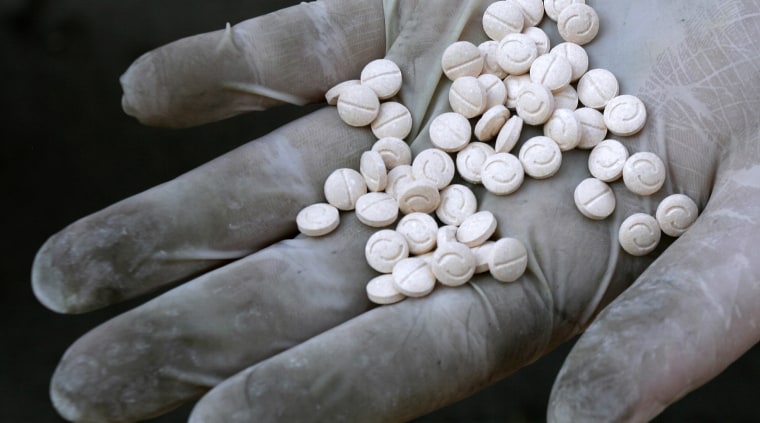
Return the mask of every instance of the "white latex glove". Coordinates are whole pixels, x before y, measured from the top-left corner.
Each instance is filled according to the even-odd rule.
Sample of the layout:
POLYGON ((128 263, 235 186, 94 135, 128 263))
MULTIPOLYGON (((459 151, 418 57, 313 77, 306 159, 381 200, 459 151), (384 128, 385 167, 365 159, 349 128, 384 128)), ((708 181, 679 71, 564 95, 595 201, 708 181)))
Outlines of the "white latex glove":
MULTIPOLYGON (((83 421, 130 421, 157 415, 203 395, 191 416, 193 422, 306 421, 405 421, 457 401, 523 367, 584 330, 557 379, 547 413, 550 421, 643 421, 716 375, 760 339, 760 251, 754 247, 760 213, 760 71, 760 4, 753 1, 692 0, 617 2, 588 1, 601 16, 602 31, 587 48, 594 68, 607 68, 619 77, 622 92, 640 96, 648 106, 649 121, 643 132, 624 141, 631 152, 652 151, 667 161, 668 175, 665 187, 653 197, 641 198, 614 183, 618 206, 613 216, 600 223, 582 217, 573 204, 573 189, 587 175, 587 151, 566 152, 560 173, 547 181, 528 180, 516 194, 500 198, 477 189, 480 208, 497 214, 500 235, 520 238, 529 247, 529 269, 521 281, 504 285, 482 275, 460 289, 438 287, 431 296, 373 309, 363 293, 366 282, 376 274, 365 263, 362 247, 372 232, 347 212, 338 231, 321 239, 295 237, 295 215, 304 206, 322 200, 322 181, 337 167, 357 167, 359 155, 375 140, 369 130, 344 126, 333 107, 320 110, 178 178, 82 219, 50 238, 37 255, 32 283, 39 300, 55 311, 73 313, 103 307, 170 284, 185 283, 89 332, 67 350, 52 380, 51 397, 65 418, 83 421), (645 258, 633 258, 619 249, 616 232, 623 219, 634 212, 653 213, 662 197, 678 192, 694 198, 704 212, 687 234, 645 258)), ((406 79, 399 98, 413 113, 415 126, 409 139, 415 152, 430 146, 427 127, 431 119, 447 109, 448 82, 440 71, 442 49, 458 39, 482 42, 481 15, 490 2, 450 0, 422 1, 334 0, 304 4, 245 22, 230 29, 178 41, 142 56, 123 76, 125 110, 147 124, 186 127, 285 102, 317 102, 334 83, 355 78, 366 62, 386 55, 400 65, 406 79)), ((543 26, 558 41, 550 21, 543 26)))

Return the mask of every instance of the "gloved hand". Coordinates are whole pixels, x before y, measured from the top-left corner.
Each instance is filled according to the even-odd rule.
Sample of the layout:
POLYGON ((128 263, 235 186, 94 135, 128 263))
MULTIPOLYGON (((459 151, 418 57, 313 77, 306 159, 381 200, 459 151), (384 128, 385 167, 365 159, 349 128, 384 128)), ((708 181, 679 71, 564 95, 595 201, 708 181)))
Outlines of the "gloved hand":
MULTIPOLYGON (((561 171, 550 180, 528 180, 516 194, 502 198, 477 189, 480 209, 493 211, 499 222, 498 235, 520 238, 529 249, 529 270, 517 283, 501 284, 484 274, 460 289, 439 287, 429 297, 373 308, 365 297, 364 284, 375 275, 365 262, 362 248, 373 231, 345 212, 339 230, 322 239, 295 237, 295 216, 302 207, 322 200, 322 184, 332 169, 357 166, 359 155, 375 141, 369 130, 346 127, 329 106, 177 178, 80 220, 49 239, 34 261, 33 288, 41 302, 55 311, 74 313, 100 308, 171 284, 182 284, 90 331, 66 352, 52 379, 51 396, 59 412, 69 420, 126 421, 151 417, 203 395, 190 421, 404 421, 457 401, 527 365, 584 330, 557 378, 547 412, 550 421, 645 420, 707 381, 760 340, 760 251, 752 244, 760 233, 756 217, 760 208, 760 153, 758 127, 760 6, 756 2, 701 0, 606 2, 588 0, 600 15, 603 30, 588 47, 592 68, 609 68, 621 81, 621 92, 640 96, 647 105, 650 120, 641 134, 623 140, 630 152, 651 151, 663 158, 669 168, 665 187, 651 198, 633 195, 620 183, 612 184, 619 203, 614 215, 602 222, 589 221, 574 208, 573 189, 587 175, 587 151, 565 152, 561 171), (647 257, 630 257, 617 246, 617 231, 621 221, 634 212, 653 213, 662 197, 681 192, 696 200, 703 215, 685 235, 647 257)), ((356 78, 366 62, 386 55, 399 64, 406 79, 399 99, 411 110, 415 124, 409 140, 415 153, 430 146, 427 129, 432 118, 447 109, 448 81, 441 75, 440 58, 445 47, 457 40, 484 41, 480 20, 488 1, 331 0, 300 5, 220 31, 174 42, 140 58, 123 76, 124 109, 148 125, 193 126, 278 104, 316 102, 334 83, 356 78)), ((558 41, 552 21, 542 26, 558 41)))

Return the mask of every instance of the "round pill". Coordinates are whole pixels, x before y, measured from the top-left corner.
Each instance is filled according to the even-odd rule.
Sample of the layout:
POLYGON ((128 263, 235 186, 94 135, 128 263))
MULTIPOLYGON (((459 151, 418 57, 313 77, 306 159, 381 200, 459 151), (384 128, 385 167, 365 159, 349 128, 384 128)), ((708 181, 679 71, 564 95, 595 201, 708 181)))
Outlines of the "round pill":
POLYGON ((468 217, 459 227, 457 231, 457 240, 461 243, 469 247, 475 247, 483 244, 494 234, 497 226, 497 222, 493 214, 489 211, 480 211, 468 217))
POLYGON ((370 150, 363 153, 360 160, 360 172, 364 180, 368 190, 372 192, 376 192, 383 191, 387 185, 387 173, 385 163, 380 153, 370 150))
POLYGON ((655 215, 659 226, 666 235, 673 237, 679 237, 697 220, 699 212, 697 204, 688 196, 681 194, 674 194, 667 197, 659 204, 655 215))
POLYGON ((523 33, 531 38, 536 43, 537 51, 539 57, 550 52, 551 44, 550 38, 542 29, 535 26, 529 26, 524 29, 523 33))
POLYGON ((599 30, 599 17, 595 10, 591 7, 582 3, 573 3, 564 8, 557 18, 558 29, 561 37, 566 41, 572 42, 581 45, 587 44, 595 38, 599 30))
POLYGON ((398 217, 399 209, 397 201, 393 197, 386 193, 378 192, 372 192, 362 196, 357 200, 356 207, 356 216, 358 220, 368 226, 378 228, 385 227, 395 222, 398 217))
POLYGON ((349 81, 344 81, 336 85, 328 90, 325 95, 325 98, 328 104, 333 106, 337 105, 340 94, 349 87, 353 86, 357 86, 361 84, 361 80, 347 80, 349 81))
POLYGON ((521 32, 524 25, 524 18, 521 10, 514 2, 514 0, 507 0, 503 1, 496 1, 490 4, 483 15, 482 22, 484 31, 489 38, 496 41, 500 41, 508 34, 521 32))
POLYGON ((623 136, 630 136, 635 134, 642 130, 645 125, 647 118, 647 113, 644 104, 638 97, 631 95, 622 95, 614 98, 609 101, 606 106, 603 114, 605 124, 610 132, 616 135, 623 136))
POLYGON ((495 151, 499 153, 509 153, 518 142, 521 135, 524 123, 523 119, 518 116, 511 116, 504 125, 497 136, 495 147, 495 151))
POLYGON ((604 182, 612 182, 617 180, 622 176, 623 168, 628 157, 628 152, 624 145, 616 140, 609 139, 601 142, 592 150, 589 156, 588 163, 589 170, 592 176, 604 182))
POLYGON ((409 297, 423 297, 431 293, 435 286, 436 278, 429 265, 424 259, 416 257, 412 257, 400 261, 394 268, 392 273, 393 277, 394 287, 400 292, 409 297))
POLYGON ((618 95, 619 91, 619 84, 617 78, 609 71, 605 69, 592 69, 585 73, 578 82, 577 86, 577 90, 580 101, 587 107, 598 109, 604 108, 608 102, 618 95))
POLYGON ((459 113, 449 112, 441 114, 434 118, 430 125, 429 132, 430 139, 433 145, 442 150, 449 152, 453 152, 460 151, 468 145, 471 139, 472 132, 472 128, 468 119, 459 113))
POLYGON ((386 188, 386 193, 398 199, 398 194, 400 191, 414 180, 413 172, 411 165, 399 165, 390 170, 387 176, 388 182, 386 188))
POLYGON ((442 56, 442 69, 445 75, 452 81, 465 76, 475 77, 481 74, 484 64, 483 58, 478 47, 471 43, 466 41, 459 41, 450 45, 444 52, 442 56))
POLYGON ((437 242, 438 226, 434 219, 429 215, 424 213, 410 213, 402 218, 396 226, 396 231, 402 235, 407 241, 410 253, 416 255, 424 254, 434 249, 437 242))
POLYGON ((578 108, 578 104, 579 100, 576 89, 572 85, 568 85, 568 86, 560 90, 553 92, 554 99, 555 105, 555 109, 566 109, 574 111, 578 108))
POLYGON ((296 220, 297 226, 300 232, 305 235, 314 237, 326 235, 338 227, 340 220, 338 209, 329 204, 319 203, 303 208, 297 215, 296 220))
POLYGON ((581 138, 576 148, 585 149, 591 149, 605 139, 607 134, 607 130, 602 113, 595 109, 587 107, 583 107, 574 111, 575 116, 580 124, 582 129, 581 134, 581 138))
POLYGON ((528 72, 533 62, 538 57, 538 52, 536 44, 531 37, 521 33, 507 34, 500 42, 499 47, 499 65, 508 73, 514 75, 524 74, 528 72))
POLYGON ((366 292, 369 300, 376 304, 385 305, 396 303, 406 298, 406 296, 398 291, 395 286, 393 276, 388 274, 375 277, 366 285, 366 292))
POLYGON ((469 247, 457 242, 449 242, 438 247, 434 253, 431 263, 431 270, 439 282, 444 285, 453 287, 460 286, 468 282, 474 274, 476 265, 476 261, 474 255, 469 247))
POLYGON ((495 242, 491 249, 490 256, 488 262, 488 267, 491 274, 495 279, 501 282, 514 282, 522 276, 527 268, 528 258, 527 250, 523 244, 518 240, 514 238, 503 238, 495 242))
POLYGON ((372 89, 377 95, 380 100, 385 100, 394 96, 400 91, 402 84, 402 74, 399 68, 393 61, 385 59, 378 59, 370 62, 362 69, 360 79, 362 84, 372 89))
POLYGON ((456 242, 456 236, 457 226, 451 225, 447 225, 439 228, 437 235, 437 245, 440 246, 444 244, 452 242, 456 242))
POLYGON ((465 181, 472 183, 481 183, 481 172, 484 164, 488 157, 495 154, 494 148, 487 144, 480 142, 472 142, 464 149, 457 153, 456 162, 456 167, 459 174, 465 181))
POLYGON ((545 123, 551 116, 554 110, 554 98, 552 93, 549 88, 541 84, 535 83, 528 83, 522 89, 518 97, 516 112, 528 125, 540 125, 545 123))
POLYGON ((487 104, 486 108, 489 109, 498 105, 505 105, 507 98, 507 89, 502 80, 498 76, 490 74, 484 74, 477 77, 486 94, 487 104))
POLYGON ((576 4, 578 3, 585 4, 585 0, 544 0, 545 13, 551 20, 557 21, 561 12, 567 7, 572 4, 576 4))
POLYGON ((587 178, 578 185, 574 192, 574 198, 576 206, 581 213, 588 218, 594 220, 602 220, 613 214, 616 204, 615 195, 609 186, 604 182, 595 178, 587 178))
POLYGON ((567 87, 570 83, 572 75, 572 69, 570 63, 563 56, 552 54, 544 54, 536 59, 531 66, 530 71, 530 77, 532 82, 542 84, 552 91, 556 91, 567 87))
POLYGON ((589 59, 588 54, 582 46, 571 42, 566 42, 557 45, 551 49, 550 53, 559 55, 567 59, 571 66, 572 70, 572 76, 571 81, 575 82, 581 78, 588 70, 589 66, 589 59))
POLYGON ((337 107, 340 118, 347 124, 351 126, 358 127, 366 126, 373 122, 378 115, 380 110, 380 105, 378 97, 373 90, 368 87, 361 85, 352 85, 346 87, 341 93, 338 99, 337 107))
POLYGON ((492 74, 503 80, 507 76, 507 72, 502 69, 498 63, 498 41, 489 40, 480 44, 478 47, 482 56, 484 61, 483 74, 492 74))
POLYGON ((510 109, 516 109, 518 97, 522 87, 531 82, 529 74, 524 74, 522 75, 510 75, 506 77, 503 81, 507 90, 507 97, 506 106, 510 109))
POLYGON ((621 225, 618 233, 620 246, 629 254, 635 256, 641 256, 646 255, 655 250, 661 238, 661 231, 655 218, 647 214, 641 213, 630 215, 621 225))
POLYGON ((379 110, 378 115, 375 120, 371 122, 371 128, 373 133, 378 139, 388 137, 393 137, 403 139, 409 135, 412 127, 412 117, 410 111, 400 103, 389 101, 381 104, 379 110))
POLYGON ((440 203, 440 195, 439 190, 434 182, 426 179, 415 180, 396 188, 395 195, 397 199, 400 211, 405 214, 415 213, 413 212, 431 213, 436 210, 440 203))
POLYGON ((451 109, 469 119, 482 114, 487 104, 487 98, 486 93, 483 87, 475 77, 466 76, 456 79, 449 90, 449 100, 451 109))
POLYGON ((626 186, 633 193, 644 196, 653 194, 660 190, 664 183, 666 178, 666 169, 664 164, 658 156, 650 152, 640 152, 630 156, 625 163, 623 170, 623 179, 626 186))
POLYGON ((493 247, 495 243, 494 241, 489 241, 479 246, 475 247, 471 249, 475 258, 476 263, 475 272, 477 274, 483 273, 488 271, 489 269, 488 261, 493 247))
POLYGON ((512 0, 518 5, 522 12, 525 22, 524 27, 531 27, 539 24, 543 18, 544 14, 544 9, 543 0, 512 0))
POLYGON ((372 147, 372 151, 379 153, 385 165, 386 169, 391 170, 401 165, 411 165, 412 155, 411 150, 407 143, 400 138, 392 137, 384 137, 375 142, 372 147))
POLYGON ((432 148, 421 151, 413 161, 412 168, 415 180, 427 179, 435 183, 438 189, 442 189, 450 184, 455 174, 455 164, 452 158, 445 152, 438 149, 432 148))
POLYGON ((544 135, 555 141, 563 152, 574 149, 580 141, 582 132, 580 124, 573 111, 568 109, 556 109, 551 117, 546 123, 543 128, 544 135))
POLYGON ((373 269, 381 273, 388 274, 392 272, 394 266, 400 261, 409 257, 410 251, 405 237, 401 234, 393 230, 385 229, 374 233, 368 240, 365 246, 365 256, 368 263, 373 269))
POLYGON ((367 188, 364 179, 360 173, 355 170, 346 168, 342 168, 334 171, 329 175, 325 182, 324 191, 327 202, 337 208, 344 211, 353 210, 359 197, 367 193, 367 188))
POLYGON ((510 111, 503 105, 496 105, 486 111, 476 124, 474 131, 476 138, 480 141, 490 141, 498 134, 506 122, 510 117, 510 111))
POLYGON ((452 225, 459 226, 468 217, 474 214, 477 210, 477 200, 474 193, 468 187, 458 184, 454 184, 447 187, 440 192, 441 203, 436 210, 436 214, 441 222, 447 225, 452 225))
POLYGON ((481 174, 482 182, 485 188, 490 192, 496 195, 507 195, 513 193, 518 190, 524 181, 524 170, 522 165, 517 157, 508 153, 498 153, 489 157, 484 163, 481 174))
POLYGON ((536 136, 526 141, 522 146, 519 153, 519 159, 523 167, 526 174, 536 179, 545 179, 550 177, 557 173, 561 166, 562 160, 562 154, 558 145, 550 138, 543 136, 536 136))

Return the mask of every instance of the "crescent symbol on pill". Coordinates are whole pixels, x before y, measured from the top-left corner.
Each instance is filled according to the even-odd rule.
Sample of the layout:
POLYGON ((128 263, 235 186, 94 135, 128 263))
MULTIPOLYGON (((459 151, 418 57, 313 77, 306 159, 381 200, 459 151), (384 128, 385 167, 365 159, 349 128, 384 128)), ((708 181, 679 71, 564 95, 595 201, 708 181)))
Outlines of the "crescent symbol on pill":
POLYGON ((684 230, 688 228, 688 224, 683 224, 681 221, 685 218, 687 221, 691 214, 685 207, 681 206, 673 206, 668 209, 665 215, 667 218, 669 224, 674 228, 678 230, 684 230))
POLYGON ((582 14, 577 14, 570 17, 566 22, 565 30, 567 31, 570 26, 575 29, 573 32, 580 35, 585 35, 591 32, 593 28, 594 17, 590 13, 586 12, 582 14))
POLYGON ((553 162, 556 158, 556 152, 548 150, 540 145, 529 146, 525 153, 525 157, 530 158, 532 162, 538 165, 547 165, 553 162), (549 154, 545 154, 548 152, 549 154))
POLYGON ((503 163, 496 162, 492 162, 483 170, 490 173, 493 166, 499 167, 493 170, 493 179, 498 182, 504 184, 511 184, 518 178, 518 174, 514 171, 510 172, 510 167, 503 163))
POLYGON ((468 273, 469 273, 466 266, 457 266, 465 262, 465 259, 460 255, 453 252, 449 252, 441 255, 438 261, 439 264, 443 264, 447 261, 453 261, 458 265, 454 266, 449 266, 446 273, 456 278, 461 278, 469 276, 468 273), (456 272, 451 269, 460 269, 462 272, 456 272))
POLYGON ((621 102, 613 105, 610 111, 611 116, 624 122, 630 122, 635 120, 639 118, 642 114, 642 108, 641 104, 637 103, 629 102, 621 102))
POLYGON ((652 248, 657 242, 654 236, 655 235, 651 228, 647 225, 642 223, 638 223, 631 226, 630 229, 631 232, 637 232, 642 234, 640 236, 636 235, 633 238, 633 243, 642 250, 646 250, 652 248))
POLYGON ((640 159, 635 161, 632 165, 637 172, 637 178, 641 184, 647 187, 651 188, 656 186, 660 183, 657 176, 658 172, 658 168, 656 164, 646 159, 640 159))

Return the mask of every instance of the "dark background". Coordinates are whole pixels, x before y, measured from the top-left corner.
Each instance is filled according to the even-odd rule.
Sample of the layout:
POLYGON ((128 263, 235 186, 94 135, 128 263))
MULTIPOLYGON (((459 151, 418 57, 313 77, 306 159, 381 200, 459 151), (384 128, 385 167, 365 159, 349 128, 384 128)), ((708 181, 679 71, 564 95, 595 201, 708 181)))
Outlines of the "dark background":
MULTIPOLYGON (((1 248, 3 279, 0 291, 0 422, 61 422, 51 405, 47 394, 50 375, 67 346, 92 327, 132 306, 137 302, 79 316, 58 315, 42 307, 33 296, 30 286, 30 269, 35 252, 46 238, 75 220, 123 198, 170 179, 267 132, 312 108, 287 107, 188 130, 167 130, 144 127, 121 112, 118 77, 139 54, 178 38, 221 28, 227 21, 233 23, 292 4, 298 1, 224 0, 135 0, 131 1, 61 0, 0 0, 0 82, 1 132, 0 177, 5 229, 1 248)), ((551 384, 570 346, 566 346, 503 382, 461 403, 423 418, 419 421, 543 421, 551 384)), ((657 421, 759 421, 757 404, 760 382, 760 347, 755 347, 722 375, 665 412, 657 421)), ((187 405, 155 422, 184 422, 191 408, 187 405)))

